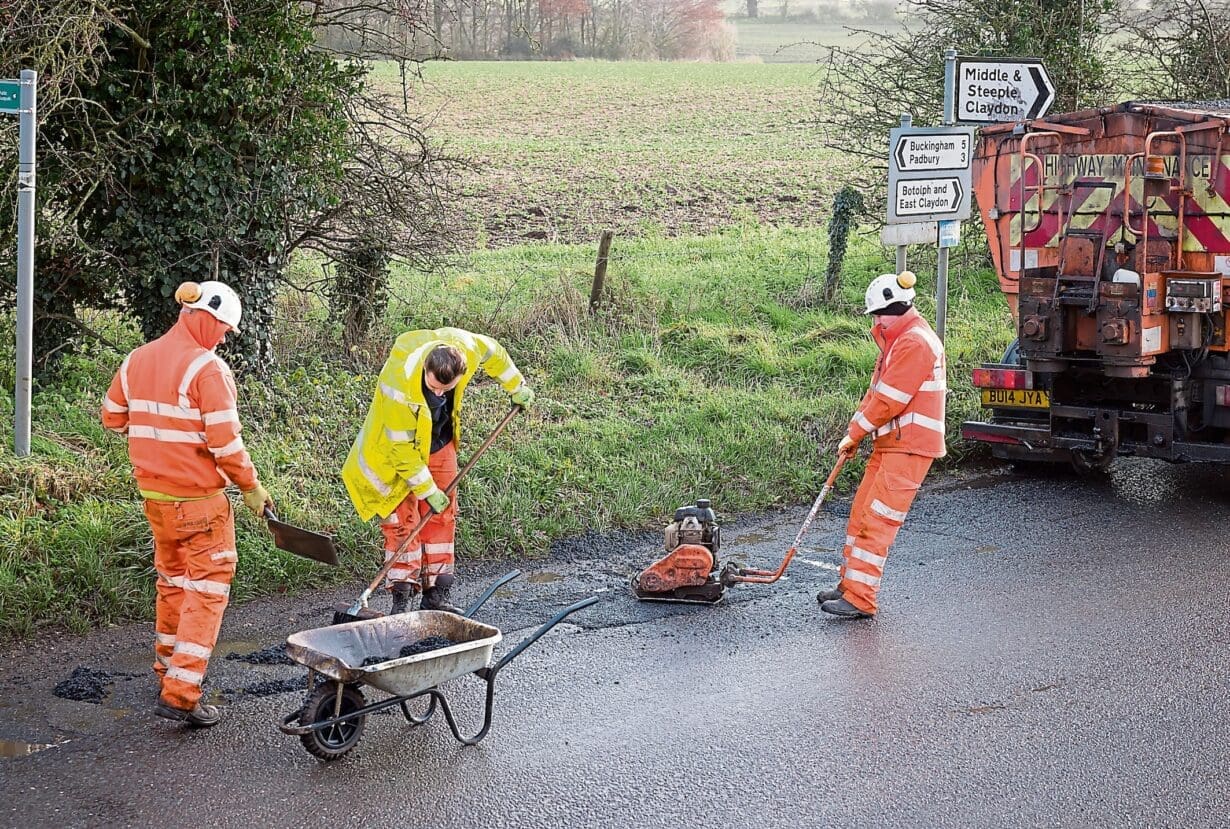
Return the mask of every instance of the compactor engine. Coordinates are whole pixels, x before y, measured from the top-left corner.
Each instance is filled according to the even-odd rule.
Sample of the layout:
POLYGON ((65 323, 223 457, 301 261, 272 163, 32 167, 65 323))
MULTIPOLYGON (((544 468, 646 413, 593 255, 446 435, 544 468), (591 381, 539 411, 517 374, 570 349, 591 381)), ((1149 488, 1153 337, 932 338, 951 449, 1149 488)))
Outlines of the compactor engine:
POLYGON ((1080 468, 1101 467, 1121 453, 1180 461, 1230 461, 1230 347, 1226 335, 1230 289, 1230 101, 1194 103, 1134 103, 1058 115, 1022 124, 983 128, 974 160, 974 187, 1001 285, 1017 324, 1017 339, 1000 362, 974 370, 988 416, 962 425, 965 439, 988 443, 997 456, 1012 459, 1069 460, 1080 468))

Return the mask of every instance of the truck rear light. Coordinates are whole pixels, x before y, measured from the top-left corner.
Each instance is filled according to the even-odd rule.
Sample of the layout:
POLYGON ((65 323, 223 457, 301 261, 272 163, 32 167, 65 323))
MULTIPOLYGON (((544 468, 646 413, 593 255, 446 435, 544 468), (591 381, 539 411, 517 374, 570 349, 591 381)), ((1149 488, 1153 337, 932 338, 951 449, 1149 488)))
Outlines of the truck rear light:
POLYGON ((1029 371, 1022 369, 978 368, 973 370, 972 384, 978 388, 1015 389, 1024 390, 1033 389, 1032 375, 1029 371))
POLYGON ((1225 407, 1230 406, 1230 386, 1224 385, 1219 385, 1215 387, 1215 402, 1217 406, 1225 407))

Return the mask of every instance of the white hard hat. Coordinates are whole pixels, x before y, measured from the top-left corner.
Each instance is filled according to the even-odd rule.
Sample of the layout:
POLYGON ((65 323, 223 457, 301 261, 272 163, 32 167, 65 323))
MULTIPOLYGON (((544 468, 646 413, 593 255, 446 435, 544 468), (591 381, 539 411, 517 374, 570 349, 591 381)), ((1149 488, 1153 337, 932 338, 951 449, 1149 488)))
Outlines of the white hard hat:
POLYGON ((238 331, 242 312, 242 306, 238 294, 226 284, 216 281, 206 281, 201 283, 187 282, 180 285, 175 294, 175 298, 183 307, 204 310, 222 322, 230 326, 233 331, 238 331))
POLYGON ((915 297, 914 286, 917 280, 914 273, 908 270, 898 274, 884 274, 877 277, 869 284, 865 296, 865 314, 876 314, 891 305, 899 302, 912 303, 915 297))

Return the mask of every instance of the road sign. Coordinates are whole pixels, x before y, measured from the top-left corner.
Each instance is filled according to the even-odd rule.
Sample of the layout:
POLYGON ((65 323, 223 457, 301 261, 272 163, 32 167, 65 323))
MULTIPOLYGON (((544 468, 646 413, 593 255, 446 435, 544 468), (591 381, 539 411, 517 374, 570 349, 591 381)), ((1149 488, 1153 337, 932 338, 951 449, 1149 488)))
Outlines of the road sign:
POLYGON ((898 170, 905 172, 963 170, 969 168, 972 155, 973 135, 972 129, 953 128, 948 130, 937 130, 920 133, 919 129, 898 136, 893 155, 898 170))
POLYGON ((1009 58, 957 57, 955 85, 955 120, 964 123, 994 123, 1023 121, 1041 117, 1048 111, 1055 99, 1055 89, 1041 61, 1033 58, 1009 58))
POLYGON ((20 109, 20 82, 17 80, 0 80, 0 112, 18 113, 20 109))
MULTIPOLYGON (((889 131, 888 223, 926 223, 944 220, 961 220, 970 218, 971 186, 970 168, 974 139, 973 128, 957 126, 930 128, 905 126, 889 131)), ((936 243, 933 234, 929 243, 936 243)))

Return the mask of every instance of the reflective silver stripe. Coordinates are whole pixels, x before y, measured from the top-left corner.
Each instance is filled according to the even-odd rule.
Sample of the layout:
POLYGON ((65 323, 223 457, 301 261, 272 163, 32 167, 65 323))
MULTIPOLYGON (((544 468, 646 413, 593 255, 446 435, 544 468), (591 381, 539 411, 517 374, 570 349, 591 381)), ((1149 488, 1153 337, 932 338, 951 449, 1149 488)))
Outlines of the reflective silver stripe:
POLYGON ((420 499, 425 500, 434 494, 441 491, 433 480, 430 487, 419 496, 420 499))
POLYGON ((882 436, 902 427, 913 424, 945 435, 944 422, 916 413, 908 413, 890 422, 876 431, 876 436, 882 436))
POLYGON ((920 387, 919 391, 946 391, 947 389, 946 381, 942 379, 940 380, 929 380, 924 382, 920 387))
POLYGON ((204 675, 200 672, 192 671, 176 666, 168 667, 166 678, 180 681, 193 686, 200 686, 203 681, 204 675))
POLYGON ((108 430, 112 431, 118 434, 124 435, 128 434, 129 427, 127 424, 121 427, 108 427, 108 430))
POLYGON ((187 407, 191 404, 186 392, 198 373, 208 364, 215 361, 222 362, 213 352, 206 351, 195 358, 188 366, 178 388, 178 397, 181 406, 187 407))
POLYGON ((910 402, 912 396, 882 381, 875 383, 873 390, 894 401, 905 404, 910 402))
MULTIPOLYGON (((398 563, 414 563, 418 561, 421 553, 421 543, 416 541, 400 555, 398 563)), ((384 561, 387 562, 396 552, 396 550, 385 549, 384 561)))
POLYGON ((843 577, 852 581, 858 582, 872 586, 879 586, 881 582, 881 578, 867 574, 852 568, 846 567, 843 577))
POLYGON ((396 526, 401 523, 399 518, 395 512, 381 521, 381 526, 396 526))
POLYGON ((393 568, 388 573, 386 577, 387 581, 392 582, 412 580, 416 577, 418 571, 414 571, 407 569, 393 568))
POLYGON ((183 585, 184 589, 200 593, 206 593, 223 596, 229 596, 230 586, 226 583, 208 580, 200 580, 184 579, 183 585))
POLYGON ((114 413, 123 413, 129 411, 128 407, 115 402, 109 397, 109 396, 105 396, 103 406, 106 411, 114 413))
POLYGON ((237 410, 233 408, 205 413, 203 417, 204 424, 207 426, 227 422, 232 422, 239 423, 239 418, 237 410))
POLYGON ((157 632, 155 634, 157 644, 171 646, 175 645, 176 641, 176 634, 165 634, 157 632))
POLYGON ((515 366, 511 366, 497 377, 498 381, 502 385, 507 383, 519 375, 519 372, 515 366))
POLYGON ((918 326, 910 329, 907 333, 916 335, 924 341, 933 353, 934 356, 938 359, 944 356, 944 348, 942 343, 935 334, 925 328, 918 326))
POLYGON ((237 561, 237 551, 221 551, 211 554, 211 561, 218 562, 237 561))
POLYGON ((456 546, 452 543, 423 543, 423 552, 428 555, 437 555, 454 554, 456 546))
POLYGON ((170 443, 206 444, 206 437, 203 433, 159 428, 145 425, 135 425, 130 425, 128 433, 130 438, 145 438, 170 443))
POLYGON ((212 653, 212 649, 208 648, 192 643, 184 641, 180 641, 175 644, 174 653, 184 653, 188 655, 208 660, 212 653))
POLYGON ((391 492, 391 486, 383 482, 369 466, 364 459, 362 451, 360 449, 356 454, 357 462, 361 472, 370 484, 383 496, 388 496, 391 492))
POLYGON ((852 421, 865 431, 870 432, 875 430, 874 426, 862 412, 857 411, 852 421))
POLYGON ((852 546, 855 539, 855 537, 851 535, 847 535, 845 541, 845 546, 852 546))
POLYGON ((184 588, 185 576, 172 576, 159 572, 157 576, 166 583, 177 587, 184 588))
POLYGON ((447 572, 451 572, 451 567, 445 564, 438 563, 434 564, 428 564, 426 567, 426 572, 430 575, 441 575, 447 572))
POLYGON ((408 483, 411 488, 415 488, 434 479, 428 467, 423 467, 420 471, 416 473, 408 479, 408 483))
POLYGON ((118 372, 124 396, 126 400, 130 398, 127 371, 131 355, 130 353, 122 362, 118 372))
POLYGON ((396 442, 403 442, 405 443, 412 442, 413 438, 413 434, 411 432, 402 430, 393 430, 385 427, 384 431, 389 440, 396 442))
POLYGON ((170 658, 156 653, 155 656, 157 662, 165 667, 169 667, 170 663, 170 658))
POLYGON ((222 458, 243 451, 245 447, 241 437, 237 437, 224 446, 220 448, 209 447, 209 451, 217 458, 222 458))
POLYGON ((870 505, 871 510, 881 516, 899 523, 903 523, 908 513, 893 509, 878 499, 873 499, 870 505))
POLYGON ((378 387, 383 394, 396 402, 403 404, 407 404, 408 400, 405 394, 383 382, 381 382, 378 387))
POLYGON ((200 410, 194 408, 162 403, 155 401, 140 399, 129 399, 129 408, 135 412, 142 412, 180 419, 201 420, 200 410))
POLYGON ((860 560, 877 567, 882 568, 886 562, 886 556, 878 555, 858 547, 852 547, 851 553, 852 557, 860 560))

